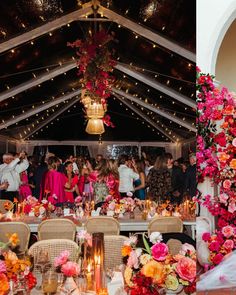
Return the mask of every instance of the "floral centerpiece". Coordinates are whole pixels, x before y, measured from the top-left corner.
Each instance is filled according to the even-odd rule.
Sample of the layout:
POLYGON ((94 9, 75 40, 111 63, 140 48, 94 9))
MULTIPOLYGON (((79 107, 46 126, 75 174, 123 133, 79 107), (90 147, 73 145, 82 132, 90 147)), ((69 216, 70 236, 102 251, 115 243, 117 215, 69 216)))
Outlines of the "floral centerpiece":
POLYGON ((19 259, 16 254, 11 250, 16 248, 19 243, 19 239, 17 234, 13 233, 8 235, 9 241, 6 243, 0 242, 0 294, 2 295, 7 294, 10 289, 14 287, 14 290, 20 289, 31 290, 36 284, 36 279, 30 270, 31 264, 30 259, 19 259))
POLYGON ((171 255, 169 252, 168 246, 162 242, 162 237, 160 233, 156 232, 150 235, 150 241, 153 245, 150 249, 149 245, 143 233, 143 241, 146 249, 138 248, 137 245, 137 237, 135 236, 130 237, 128 241, 126 241, 122 249, 122 256, 127 258, 126 268, 124 274, 125 281, 130 295, 155 295, 162 294, 163 290, 180 291, 183 287, 186 294, 191 294, 195 292, 196 278, 196 253, 194 247, 188 244, 184 244, 178 255, 171 255))
POLYGON ((17 206, 21 206, 21 210, 22 210, 24 214, 31 215, 31 214, 37 217, 42 216, 40 217, 45 216, 55 211, 56 207, 50 202, 44 198, 40 203, 38 199, 32 196, 28 196, 22 203, 17 206))
POLYGON ((109 50, 107 44, 114 38, 102 30, 89 37, 85 41, 77 40, 72 43, 67 44, 73 48, 76 48, 76 53, 78 57, 77 61, 78 69, 78 74, 81 78, 80 81, 82 85, 82 101, 87 111, 89 107, 95 103, 101 104, 103 109, 103 121, 107 126, 114 127, 113 123, 111 123, 109 115, 104 115, 107 109, 107 105, 106 101, 110 96, 112 87, 114 83, 115 79, 111 74, 116 63, 112 56, 112 51, 109 50))
POLYGON ((207 243, 210 253, 209 260, 209 264, 205 266, 206 270, 214 268, 217 265, 222 261, 224 257, 236 249, 236 227, 228 225, 219 230, 216 230, 214 234, 212 236, 211 234, 207 232, 203 234, 202 239, 207 243))
POLYGON ((55 258, 54 263, 54 268, 55 266, 57 272, 62 273, 65 278, 65 279, 60 291, 60 294, 73 294, 78 295, 80 294, 76 284, 74 280, 75 277, 79 275, 80 271, 80 268, 78 263, 69 260, 71 253, 67 250, 61 252, 59 256, 55 258))
MULTIPOLYGON (((216 183, 219 187, 219 193, 215 195, 203 195, 199 191, 198 198, 198 202, 205 206, 213 216, 217 216, 218 224, 217 222, 218 230, 213 234, 214 244, 210 237, 207 241, 204 234, 204 240, 208 242, 210 253, 209 261, 213 266, 220 263, 223 257, 229 250, 222 246, 226 241, 222 231, 228 227, 235 228, 236 222, 236 119, 236 103, 235 94, 229 92, 225 87, 218 89, 214 84, 214 77, 208 74, 201 73, 198 68, 197 75, 197 94, 198 112, 197 121, 198 125, 197 148, 197 162, 198 182, 202 182, 208 178, 214 186, 216 183), (219 248, 219 252, 214 250, 219 248)), ((226 243, 226 247, 232 247, 232 241, 226 243)), ((234 236, 231 240, 235 239, 236 234, 234 232, 234 236)))

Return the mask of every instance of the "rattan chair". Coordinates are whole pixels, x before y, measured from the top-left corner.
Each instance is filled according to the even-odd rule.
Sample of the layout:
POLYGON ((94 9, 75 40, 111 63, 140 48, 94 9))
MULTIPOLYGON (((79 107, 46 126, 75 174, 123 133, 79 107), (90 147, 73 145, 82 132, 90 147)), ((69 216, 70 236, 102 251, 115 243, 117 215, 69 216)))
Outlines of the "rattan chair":
POLYGON ((74 241, 75 239, 76 230, 76 226, 73 221, 72 221, 68 219, 59 218, 57 219, 48 219, 40 223, 38 229, 38 240, 59 239, 68 239, 74 241))
POLYGON ((29 227, 26 223, 20 222, 16 222, 12 221, 14 222, 1 222, 0 225, 0 241, 5 242, 9 241, 8 240, 7 234, 10 234, 17 233, 20 241, 19 244, 19 250, 20 254, 24 254, 27 251, 31 232, 29 227))
POLYGON ((77 261, 79 253, 79 248, 77 244, 73 241, 66 239, 49 239, 51 240, 47 240, 39 241, 35 243, 30 247, 28 251, 28 255, 33 256, 34 260, 34 264, 35 264, 37 257, 43 252, 41 251, 47 252, 49 261, 51 265, 50 268, 54 269, 54 261, 57 256, 59 256, 62 251, 67 250, 71 253, 70 254, 69 260, 72 261, 77 261))
POLYGON ((107 236, 104 236, 105 260, 105 269, 113 269, 123 263, 121 250, 123 245, 126 240, 128 240, 128 237, 123 236, 119 235, 105 235, 107 236))
POLYGON ((11 210, 12 209, 14 205, 12 201, 4 199, 0 199, 0 212, 2 213, 6 213, 8 210, 5 209, 4 205, 7 201, 8 202, 10 206, 9 205, 9 210, 11 210))
POLYGON ((111 217, 101 216, 97 217, 92 217, 87 220, 85 224, 85 229, 90 233, 103 232, 105 236, 106 235, 119 235, 120 231, 120 226, 119 222, 115 219, 111 217))
POLYGON ((153 232, 167 233, 172 232, 183 232, 183 223, 181 219, 177 217, 171 216, 173 217, 159 217, 155 218, 151 221, 150 222, 148 226, 148 235, 149 235, 153 232))
POLYGON ((167 243, 169 250, 170 254, 174 255, 178 254, 181 249, 182 245, 181 241, 177 239, 171 239, 173 238, 169 239, 167 243))

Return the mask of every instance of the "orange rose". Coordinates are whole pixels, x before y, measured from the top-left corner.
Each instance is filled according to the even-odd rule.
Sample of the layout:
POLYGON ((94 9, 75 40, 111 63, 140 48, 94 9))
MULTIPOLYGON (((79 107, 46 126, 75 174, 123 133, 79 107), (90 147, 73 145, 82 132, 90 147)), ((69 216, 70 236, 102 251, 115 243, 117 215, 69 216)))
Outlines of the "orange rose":
POLYGON ((234 108, 234 106, 228 105, 227 107, 223 109, 223 113, 227 115, 229 115, 233 114, 234 108))
POLYGON ((6 294, 9 289, 9 283, 7 278, 5 274, 1 273, 0 274, 0 295, 2 295, 6 294))
POLYGON ((124 257, 129 256, 132 250, 131 246, 127 245, 124 245, 122 248, 122 256, 124 257))
POLYGON ((230 162, 230 166, 232 169, 236 169, 236 159, 232 159, 230 162))
POLYGON ((164 270, 164 266, 162 263, 152 260, 142 267, 144 268, 141 269, 141 273, 147 277, 151 277, 154 281, 154 282, 158 284, 162 284, 164 282, 166 275, 164 270))
POLYGON ((220 152, 218 157, 220 162, 226 162, 229 158, 231 156, 228 155, 224 152, 220 152))
POLYGON ((16 233, 12 233, 14 234, 7 234, 8 238, 9 238, 9 242, 11 243, 13 247, 15 247, 19 244, 20 240, 19 241, 18 234, 16 233))
POLYGON ((229 126, 228 122, 224 122, 220 127, 224 129, 228 128, 228 124, 229 126))

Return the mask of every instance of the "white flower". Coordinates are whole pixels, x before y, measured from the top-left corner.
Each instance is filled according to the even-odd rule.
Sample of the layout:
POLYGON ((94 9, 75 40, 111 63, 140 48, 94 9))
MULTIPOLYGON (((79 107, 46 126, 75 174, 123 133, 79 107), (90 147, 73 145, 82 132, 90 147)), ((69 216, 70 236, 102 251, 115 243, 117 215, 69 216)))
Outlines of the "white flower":
POLYGON ((131 238, 130 236, 128 240, 124 242, 124 245, 130 245, 128 246, 133 245, 135 245, 137 242, 137 236, 131 236, 131 238))
POLYGON ((136 252, 137 257, 141 256, 142 252, 142 249, 140 248, 138 248, 135 250, 136 252))
POLYGON ((44 199, 40 202, 43 204, 47 204, 49 202, 45 199, 44 199))
POLYGON ((162 234, 159 232, 155 232, 151 233, 151 234, 149 238, 151 242, 151 243, 155 244, 160 242, 164 239, 162 239, 162 234))

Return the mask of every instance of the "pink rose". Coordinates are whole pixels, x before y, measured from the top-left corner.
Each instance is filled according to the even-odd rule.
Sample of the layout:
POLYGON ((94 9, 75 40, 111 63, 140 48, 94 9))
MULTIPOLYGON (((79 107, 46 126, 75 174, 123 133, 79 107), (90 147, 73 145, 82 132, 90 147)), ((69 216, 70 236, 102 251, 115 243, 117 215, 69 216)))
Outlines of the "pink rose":
POLYGON ((54 266, 56 267, 61 266, 67 262, 70 255, 70 252, 67 250, 63 251, 62 251, 59 256, 55 258, 54 262, 54 266))
POLYGON ((224 227, 223 226, 222 231, 223 235, 227 238, 228 238, 234 235, 234 228, 229 225, 224 227))
POLYGON ((234 201, 232 201, 229 203, 228 210, 230 213, 234 213, 236 210, 236 205, 234 201))
POLYGON ((234 138, 232 142, 232 144, 235 148, 236 146, 236 138, 234 138))
POLYGON ((156 244, 151 247, 152 253, 153 258, 158 261, 164 261, 166 257, 168 254, 168 246, 166 244, 162 243, 158 243, 156 244))
POLYGON ((231 240, 226 240, 223 245, 223 247, 227 250, 232 250, 234 247, 234 242, 231 240))
POLYGON ((2 260, 0 260, 0 274, 6 272, 7 270, 5 262, 2 260))
POLYGON ((186 280, 190 282, 192 282, 195 280, 196 276, 196 262, 191 259, 192 258, 184 257, 177 262, 176 269, 177 274, 179 275, 181 279, 186 280))
POLYGON ((223 183, 223 187, 226 189, 230 189, 231 185, 232 184, 230 180, 226 179, 223 183))
POLYGON ((215 241, 211 242, 209 246, 209 250, 212 251, 218 252, 220 248, 220 246, 219 242, 215 241))
POLYGON ((229 197, 228 195, 224 194, 220 194, 219 197, 220 202, 224 204, 226 204, 229 197))
POLYGON ((210 233, 208 232, 204 233, 203 233, 202 237, 203 241, 207 242, 210 241, 211 237, 210 233))
POLYGON ((219 253, 217 254, 216 254, 212 260, 212 262, 216 265, 218 265, 222 260, 224 256, 220 253, 219 253))
POLYGON ((79 270, 79 265, 75 262, 74 262, 69 261, 62 265, 62 266, 61 270, 64 275, 70 277, 78 275, 80 271, 79 270))
POLYGON ((194 246, 191 245, 187 243, 186 243, 184 244, 183 244, 181 249, 179 253, 180 254, 185 256, 186 254, 193 255, 196 251, 194 247, 194 246))
POLYGON ((129 259, 128 257, 127 265, 128 267, 138 269, 139 265, 138 258, 136 251, 132 251, 130 254, 129 259))

